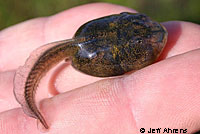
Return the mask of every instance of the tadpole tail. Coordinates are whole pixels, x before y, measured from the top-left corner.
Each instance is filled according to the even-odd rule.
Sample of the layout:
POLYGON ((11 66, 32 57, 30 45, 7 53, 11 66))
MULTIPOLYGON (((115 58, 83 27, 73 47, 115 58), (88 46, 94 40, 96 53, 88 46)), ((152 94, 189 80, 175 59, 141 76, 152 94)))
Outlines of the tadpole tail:
POLYGON ((45 120, 39 111, 37 109, 38 112, 37 113, 38 119, 41 123, 46 129, 49 129, 49 127, 46 122, 45 120))
POLYGON ((61 61, 72 56, 77 50, 77 44, 84 41, 82 40, 75 39, 71 39, 71 40, 62 41, 54 43, 47 44, 47 45, 40 48, 34 51, 33 52, 28 59, 23 67, 20 67, 17 71, 14 80, 14 93, 17 100, 22 106, 25 113, 32 117, 38 119, 45 128, 48 129, 49 127, 43 116, 40 112, 35 102, 35 96, 36 90, 41 79, 50 69, 61 61))

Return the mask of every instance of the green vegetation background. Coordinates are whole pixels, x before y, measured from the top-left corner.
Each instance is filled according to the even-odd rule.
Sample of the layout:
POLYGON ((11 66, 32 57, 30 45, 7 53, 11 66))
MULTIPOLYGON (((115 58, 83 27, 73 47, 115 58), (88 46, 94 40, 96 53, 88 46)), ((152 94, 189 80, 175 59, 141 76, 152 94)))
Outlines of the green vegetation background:
POLYGON ((138 11, 146 14, 155 20, 160 21, 179 20, 188 21, 200 24, 200 0, 97 0, 43 0, 0 0, 0 30, 1 30, 9 26, 32 18, 52 15, 64 10, 80 5, 89 3, 98 2, 105 2, 122 5, 125 6, 136 9, 138 11))

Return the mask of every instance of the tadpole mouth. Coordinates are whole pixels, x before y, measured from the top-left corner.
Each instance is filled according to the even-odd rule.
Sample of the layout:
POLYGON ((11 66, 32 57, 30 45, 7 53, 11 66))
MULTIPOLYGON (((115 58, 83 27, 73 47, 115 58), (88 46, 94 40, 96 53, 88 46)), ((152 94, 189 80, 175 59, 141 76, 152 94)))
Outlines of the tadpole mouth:
POLYGON ((152 30, 151 33, 152 33, 151 40, 149 40, 153 43, 161 43, 166 44, 167 39, 168 35, 168 33, 165 27, 161 24, 159 24, 160 28, 159 30, 152 30))
POLYGON ((168 33, 165 27, 161 24, 158 25, 160 26, 159 31, 157 28, 156 30, 152 30, 152 35, 150 41, 152 45, 154 52, 157 53, 156 57, 158 57, 162 52, 167 42, 168 34, 168 33))
POLYGON ((161 24, 160 24, 163 29, 164 33, 163 31, 163 39, 162 37, 163 43, 165 43, 166 44, 168 36, 168 32, 166 28, 161 24))

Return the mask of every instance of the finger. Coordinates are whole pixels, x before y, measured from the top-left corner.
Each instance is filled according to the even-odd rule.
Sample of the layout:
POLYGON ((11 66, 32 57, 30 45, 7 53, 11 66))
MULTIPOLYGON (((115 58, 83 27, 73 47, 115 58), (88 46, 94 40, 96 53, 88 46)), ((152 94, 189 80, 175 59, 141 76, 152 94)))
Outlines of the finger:
POLYGON ((161 56, 162 58, 166 58, 170 57, 187 52, 193 50, 200 48, 200 25, 188 22, 174 21, 169 21, 162 24, 167 28, 168 34, 168 39, 167 44, 161 56))
MULTIPOLYGON (((104 80, 94 84, 72 92, 57 96, 52 99, 48 100, 42 104, 42 109, 47 118, 47 120, 53 128, 57 128, 61 127, 68 131, 66 132, 74 132, 76 126, 80 126, 80 129, 87 131, 91 126, 98 126, 92 133, 96 132, 103 133, 107 132, 112 133, 122 132, 127 133, 132 133, 137 132, 136 129, 143 128, 169 128, 184 129, 186 127, 188 134, 200 129, 200 118, 199 114, 200 106, 199 98, 200 86, 199 82, 200 78, 199 62, 200 58, 200 49, 171 58, 150 66, 127 77, 119 78, 121 79, 104 80), (110 127, 108 126, 112 126, 112 129, 105 129, 110 127), (99 130, 99 125, 102 128, 99 130)), ((56 129, 54 131, 60 131, 56 129)))
POLYGON ((72 38, 76 30, 84 23, 90 20, 104 16, 125 11, 133 12, 133 10, 129 8, 115 5, 111 4, 99 3, 94 4, 90 4, 77 7, 65 11, 53 16, 44 18, 39 18, 27 21, 17 25, 4 30, 0 34, 0 56, 1 62, 0 67, 0 71, 15 69, 20 65, 23 65, 25 61, 29 55, 32 51, 40 46, 50 42, 72 38))
POLYGON ((187 129, 189 133, 193 133, 198 130, 200 130, 200 125, 199 118, 200 120, 199 112, 200 108, 199 104, 200 94, 200 83, 199 85, 200 75, 199 63, 200 57, 200 49, 195 50, 190 52, 169 58, 139 71, 129 77, 125 77, 123 86, 126 92, 127 91, 129 100, 130 100, 133 115, 135 118, 138 129, 142 127, 146 129, 153 128, 166 128, 187 129))
MULTIPOLYGON (((200 78, 199 59, 200 61, 200 49, 189 52, 184 54, 172 57, 152 65, 126 77, 104 80, 95 83, 70 92, 64 93, 56 96, 51 99, 47 99, 41 103, 41 110, 50 127, 50 133, 85 133, 89 134, 115 133, 125 133, 127 134, 138 133, 140 128, 145 128, 146 130, 150 128, 160 128, 164 131, 164 128, 177 129, 187 129, 187 133, 193 133, 200 129, 200 115, 199 117, 200 104, 199 100, 200 84, 199 82, 200 78)), ((19 125, 24 125, 22 121, 19 125)))

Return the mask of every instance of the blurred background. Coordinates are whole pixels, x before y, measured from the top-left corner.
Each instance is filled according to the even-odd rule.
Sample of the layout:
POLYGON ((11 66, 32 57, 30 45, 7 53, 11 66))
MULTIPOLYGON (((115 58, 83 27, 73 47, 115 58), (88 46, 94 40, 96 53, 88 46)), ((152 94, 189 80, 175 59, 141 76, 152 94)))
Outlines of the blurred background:
POLYGON ((200 0, 0 0, 0 30, 1 30, 9 26, 32 18, 52 15, 64 10, 80 5, 89 3, 98 2, 105 2, 117 4, 125 6, 136 9, 138 11, 146 14, 155 20, 160 21, 179 20, 188 21, 200 24, 200 0))

